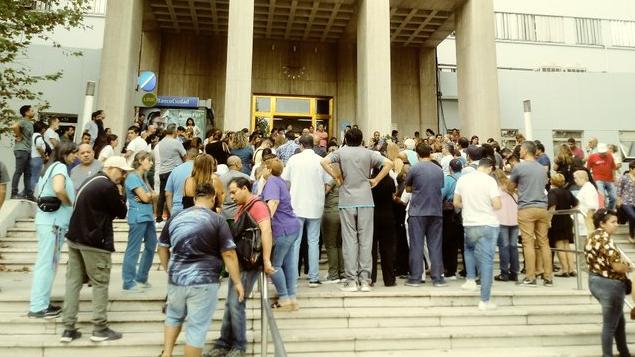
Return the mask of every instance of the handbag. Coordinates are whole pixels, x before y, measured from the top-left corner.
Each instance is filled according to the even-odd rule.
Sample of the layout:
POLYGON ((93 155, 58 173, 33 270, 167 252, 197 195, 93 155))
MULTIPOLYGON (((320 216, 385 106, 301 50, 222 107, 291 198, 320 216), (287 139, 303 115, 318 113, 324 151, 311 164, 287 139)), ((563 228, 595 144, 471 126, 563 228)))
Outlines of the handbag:
MULTIPOLYGON (((53 168, 51 167, 48 175, 41 189, 36 202, 39 209, 44 212, 54 212, 58 210, 61 206, 62 202, 58 197, 54 196, 41 196, 42 192, 46 186, 53 170, 53 168)), ((56 162, 53 166, 58 164, 56 162)))

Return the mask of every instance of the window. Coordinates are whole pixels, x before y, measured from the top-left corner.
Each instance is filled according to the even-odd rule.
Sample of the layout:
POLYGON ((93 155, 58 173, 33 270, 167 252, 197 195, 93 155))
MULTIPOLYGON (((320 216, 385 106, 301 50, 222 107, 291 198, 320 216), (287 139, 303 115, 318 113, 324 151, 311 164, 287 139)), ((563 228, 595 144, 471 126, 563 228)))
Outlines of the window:
POLYGON ((635 47, 635 22, 631 21, 625 21, 613 20, 609 23, 610 25, 611 43, 614 46, 629 47, 635 47))
POLYGON ((545 42, 564 43, 564 32, 563 19, 562 17, 548 16, 535 16, 536 40, 540 42, 545 42))
POLYGON ((534 15, 524 14, 500 13, 495 13, 496 23, 496 38, 504 40, 535 41, 536 41, 536 33, 534 15))
POLYGON ((635 159, 635 131, 619 131, 619 144, 621 152, 624 158, 629 159, 635 159))
POLYGON ((526 14, 500 13, 495 13, 496 25, 496 39, 538 42, 549 42, 564 43, 564 35, 563 18, 554 16, 545 16, 526 14))
POLYGON ((554 154, 554 159, 558 154, 560 145, 567 144, 569 138, 574 138, 576 142, 576 146, 582 148, 582 140, 584 132, 579 130, 569 130, 563 129, 565 130, 553 130, 552 133, 553 146, 554 154))
POLYGON ((601 21, 599 19, 581 18, 575 18, 576 28, 576 32, 577 44, 590 45, 602 45, 601 25, 601 21))
POLYGON ((286 113, 310 113, 310 100, 307 98, 276 98, 276 108, 277 112, 286 113))

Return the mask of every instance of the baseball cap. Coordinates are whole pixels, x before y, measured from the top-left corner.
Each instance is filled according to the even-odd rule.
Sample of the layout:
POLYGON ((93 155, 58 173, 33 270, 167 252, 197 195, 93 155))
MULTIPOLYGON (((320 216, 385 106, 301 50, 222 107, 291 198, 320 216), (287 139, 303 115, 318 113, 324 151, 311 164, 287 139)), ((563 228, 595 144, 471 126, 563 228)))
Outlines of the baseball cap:
POLYGON ((404 142, 405 147, 410 150, 414 150, 416 142, 413 139, 409 138, 410 139, 406 139, 404 142))
POLYGON ((608 152, 608 147, 606 143, 598 143, 597 147, 598 153, 604 153, 608 152))
POLYGON ((134 170, 133 168, 129 166, 125 158, 121 156, 110 156, 104 163, 103 167, 106 168, 118 168, 125 171, 130 171, 134 170))

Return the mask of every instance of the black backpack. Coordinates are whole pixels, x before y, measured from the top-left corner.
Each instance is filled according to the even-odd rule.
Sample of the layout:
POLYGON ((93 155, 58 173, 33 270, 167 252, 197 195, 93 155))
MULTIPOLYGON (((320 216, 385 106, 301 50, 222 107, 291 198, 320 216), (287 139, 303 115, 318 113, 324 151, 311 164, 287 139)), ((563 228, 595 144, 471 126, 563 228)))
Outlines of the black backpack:
POLYGON ((44 142, 45 146, 45 153, 48 157, 52 153, 52 149, 51 147, 43 137, 41 134, 35 134, 36 136, 34 139, 34 144, 35 146, 38 137, 44 142))
POLYGON ((236 251, 240 265, 242 270, 255 270, 262 266, 263 261, 262 254, 262 242, 261 231, 258 225, 248 212, 251 207, 257 202, 263 202, 259 199, 254 199, 245 205, 240 216, 238 216, 231 227, 232 233, 236 247, 236 251))

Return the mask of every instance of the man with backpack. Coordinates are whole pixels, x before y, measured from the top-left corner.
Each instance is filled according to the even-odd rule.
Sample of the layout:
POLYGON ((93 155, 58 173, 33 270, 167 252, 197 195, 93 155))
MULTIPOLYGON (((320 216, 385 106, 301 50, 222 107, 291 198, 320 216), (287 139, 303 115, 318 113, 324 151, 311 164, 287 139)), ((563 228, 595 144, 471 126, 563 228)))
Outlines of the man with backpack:
POLYGON ((32 139, 30 164, 31 180, 31 188, 35 189, 43 165, 47 160, 52 151, 52 147, 47 143, 43 136, 44 131, 46 130, 47 126, 43 121, 38 121, 33 124, 34 132, 32 139))
POLYGON ((229 281, 227 299, 219 338, 216 342, 213 349, 208 356, 227 356, 236 357, 245 356, 247 344, 246 335, 246 316, 245 309, 247 300, 262 268, 268 275, 274 272, 271 262, 272 239, 271 220, 268 208, 264 202, 251 193, 251 182, 243 177, 237 177, 230 180, 228 186, 229 193, 238 207, 232 229, 241 270, 240 276, 245 298, 241 300, 233 287, 234 283, 229 281), (261 236, 261 258, 253 262, 245 253, 249 250, 242 238, 249 232, 261 236))

